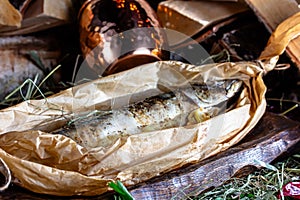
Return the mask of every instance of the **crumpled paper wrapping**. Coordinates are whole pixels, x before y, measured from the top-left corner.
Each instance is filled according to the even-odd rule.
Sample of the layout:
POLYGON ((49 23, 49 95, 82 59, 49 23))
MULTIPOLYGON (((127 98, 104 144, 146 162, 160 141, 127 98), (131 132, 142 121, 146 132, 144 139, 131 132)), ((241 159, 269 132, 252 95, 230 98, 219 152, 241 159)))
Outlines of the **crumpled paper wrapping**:
POLYGON ((259 60, 263 62, 266 71, 269 71, 273 69, 274 65, 276 65, 280 55, 286 50, 288 44, 294 39, 300 36, 300 12, 298 12, 281 23, 272 34, 268 42, 267 47, 261 54, 259 60))
POLYGON ((1 111, 1 129, 0 144, 1 148, 0 155, 7 164, 20 185, 35 192, 59 195, 90 195, 101 194, 107 190, 107 182, 118 179, 128 185, 132 185, 176 168, 180 167, 185 164, 195 162, 226 149, 234 144, 246 135, 249 130, 253 128, 264 112, 265 106, 264 94, 266 89, 259 74, 263 71, 252 63, 233 63, 215 64, 200 66, 194 66, 172 61, 147 64, 125 72, 96 80, 64 91, 45 100, 28 101, 1 111), (196 81, 211 78, 217 79, 239 78, 244 80, 246 87, 242 94, 236 109, 200 124, 190 126, 143 133, 118 140, 112 147, 106 148, 85 149, 63 135, 54 135, 47 133, 61 126, 76 113, 80 113, 88 110, 105 108, 109 107, 112 99, 123 104, 120 100, 132 95, 133 91, 141 97, 163 92, 157 86, 162 85, 174 86, 182 84, 182 81, 196 81), (213 124, 221 126, 214 129, 213 124))
POLYGON ((0 154, 11 170, 14 177, 18 179, 20 185, 35 192, 59 195, 96 195, 107 191, 107 182, 118 179, 127 185, 132 185, 166 172, 180 167, 186 164, 196 162, 226 149, 241 140, 255 125, 263 114, 266 106, 264 96, 266 89, 261 78, 262 69, 252 63, 234 63, 214 64, 199 66, 194 66, 172 61, 152 63, 121 73, 96 80, 77 87, 71 88, 45 100, 28 101, 1 111, 1 128, 0 143, 1 149, 0 154), (80 113, 88 110, 106 108, 110 106, 111 99, 122 104, 120 100, 132 95, 132 91, 137 96, 144 97, 150 94, 164 92, 159 89, 160 85, 176 86, 187 80, 191 82, 212 78, 216 80, 225 79, 242 79, 246 86, 242 93, 236 108, 200 124, 143 133, 119 139, 114 145, 106 149, 101 147, 93 149, 87 149, 78 145, 70 139, 62 135, 53 135, 48 133, 62 125, 76 113, 80 113))
MULTIPOLYGON (((46 99, 27 101, 15 106, 0 111, 0 156, 10 169, 13 175, 15 183, 34 192, 56 195, 97 195, 108 191, 107 182, 119 179, 126 185, 133 185, 164 173, 207 158, 227 149, 242 139, 257 123, 264 113, 266 105, 265 96, 266 88, 262 79, 262 75, 275 67, 274 57, 278 55, 270 43, 262 55, 263 61, 258 63, 250 62, 210 64, 199 66, 195 66, 173 61, 165 61, 147 64, 121 73, 98 79, 91 82, 68 89, 46 99), (60 127, 77 114, 98 109, 109 109, 112 101, 117 102, 117 106, 127 105, 129 99, 136 101, 144 97, 149 96, 163 92, 160 86, 179 86, 186 81, 192 82, 205 81, 211 79, 215 80, 230 79, 239 79, 243 81, 245 86, 234 109, 199 124, 142 133, 118 139, 110 148, 99 147, 92 149, 86 149, 63 135, 54 135, 49 133, 60 127)), ((285 37, 290 37, 287 31, 285 37)))

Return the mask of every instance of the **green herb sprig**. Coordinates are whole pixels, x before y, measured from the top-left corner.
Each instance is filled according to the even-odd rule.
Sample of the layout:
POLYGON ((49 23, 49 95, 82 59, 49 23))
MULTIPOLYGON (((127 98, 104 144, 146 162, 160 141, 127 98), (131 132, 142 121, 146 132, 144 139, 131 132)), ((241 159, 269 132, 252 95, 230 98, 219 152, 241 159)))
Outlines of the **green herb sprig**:
POLYGON ((121 181, 117 180, 119 181, 114 182, 110 182, 109 181, 108 186, 111 188, 120 195, 118 196, 120 197, 116 197, 115 195, 115 199, 122 200, 135 200, 135 198, 131 195, 127 189, 121 182, 121 181))

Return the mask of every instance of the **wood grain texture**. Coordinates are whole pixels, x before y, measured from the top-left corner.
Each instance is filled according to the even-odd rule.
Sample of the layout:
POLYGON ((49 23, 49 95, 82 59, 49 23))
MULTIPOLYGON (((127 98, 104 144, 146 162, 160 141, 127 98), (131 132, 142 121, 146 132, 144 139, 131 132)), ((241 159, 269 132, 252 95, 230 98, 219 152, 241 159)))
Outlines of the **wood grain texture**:
POLYGON ((254 164, 254 159, 260 160, 267 163, 271 162, 282 155, 287 153, 299 143, 300 129, 300 124, 279 116, 273 114, 267 113, 251 133, 238 145, 216 156, 194 165, 183 168, 148 182, 137 188, 131 190, 131 192, 136 199, 169 199, 173 198, 178 199, 184 198, 187 196, 194 196, 212 187, 215 187, 221 185, 231 177, 247 174, 254 164))
POLYGON ((35 52, 40 58, 45 70, 49 71, 57 65, 58 61, 61 56, 61 51, 56 43, 57 43, 55 36, 47 37, 41 37, 31 36, 27 35, 27 36, 0 37, 0 68, 1 72, 0 77, 0 101, 8 94, 21 85, 25 80, 30 78, 32 81, 37 74, 40 78, 44 77, 48 72, 43 71, 31 58, 30 60, 30 53, 35 52))
MULTIPOLYGON (((40 31, 59 26, 64 25, 71 22, 74 16, 72 5, 72 0, 62 0, 58 1, 46 0, 38 0, 40 1, 25 2, 24 8, 21 8, 22 17, 20 13, 19 27, 13 26, 0 27, 0 36, 21 35, 40 31)), ((0 9, 0 26, 1 24, 1 12, 6 13, 2 15, 5 16, 7 11, 0 9)), ((9 6, 13 7, 12 5, 9 6)))
MULTIPOLYGON (((234 2, 226 2, 204 1, 164 1, 159 4, 157 11, 157 14, 162 26, 169 29, 177 31, 186 35, 190 37, 194 36, 205 29, 217 24, 221 25, 221 22, 225 22, 231 19, 237 15, 247 12, 249 10, 248 7, 242 4, 234 2), (212 7, 214 11, 211 12, 212 7)), ((177 34, 175 38, 169 37, 169 41, 170 45, 176 45, 183 40, 178 38, 177 34)))
POLYGON ((288 54, 291 59, 298 67, 300 70, 300 37, 297 38, 291 41, 287 48, 287 50, 286 50, 288 54))
MULTIPOLYGON (((249 5, 259 18, 265 25, 267 29, 271 32, 273 32, 279 24, 296 13, 300 11, 300 9, 298 6, 298 2, 295 0, 245 0, 245 2, 249 5)), ((291 41, 287 48, 287 53, 293 62, 300 68, 300 36, 292 41, 291 41)))
POLYGON ((0 29, 4 29, 8 28, 8 29, 12 27, 17 28, 15 27, 20 27, 22 18, 21 13, 17 10, 10 4, 8 0, 3 0, 1 1, 0 14, 0 29))
MULTIPOLYGON (((233 176, 242 176, 248 174, 255 167, 254 158, 269 163, 281 156, 295 152, 297 146, 300 142, 300 123, 293 121, 281 116, 269 113, 267 112, 251 133, 237 145, 221 153, 216 156, 198 163, 188 166, 179 169, 161 176, 129 189, 129 190, 136 199, 180 199, 189 195, 194 196, 209 188, 219 186, 233 176)), ((112 194, 108 194, 100 196, 90 197, 59 197, 36 194, 15 186, 11 186, 8 190, 0 194, 0 199, 30 199, 34 200, 49 199, 75 199, 79 200, 113 199, 112 194)))

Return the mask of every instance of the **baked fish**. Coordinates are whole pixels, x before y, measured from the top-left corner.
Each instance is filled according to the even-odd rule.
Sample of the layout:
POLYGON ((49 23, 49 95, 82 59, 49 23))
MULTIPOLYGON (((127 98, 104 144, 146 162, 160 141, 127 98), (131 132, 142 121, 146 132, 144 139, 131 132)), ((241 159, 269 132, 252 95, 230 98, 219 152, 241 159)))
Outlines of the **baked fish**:
POLYGON ((80 117, 74 120, 66 126, 54 132, 56 134, 62 134, 71 138, 79 144, 87 148, 103 147, 107 147, 113 144, 118 138, 144 132, 152 131, 182 126, 190 124, 202 122, 224 112, 232 107, 238 98, 243 85, 242 81, 236 80, 227 80, 223 81, 219 81, 209 84, 194 84, 189 87, 182 88, 169 92, 148 98, 144 100, 114 110, 106 111, 96 111, 91 115, 84 117, 80 117))

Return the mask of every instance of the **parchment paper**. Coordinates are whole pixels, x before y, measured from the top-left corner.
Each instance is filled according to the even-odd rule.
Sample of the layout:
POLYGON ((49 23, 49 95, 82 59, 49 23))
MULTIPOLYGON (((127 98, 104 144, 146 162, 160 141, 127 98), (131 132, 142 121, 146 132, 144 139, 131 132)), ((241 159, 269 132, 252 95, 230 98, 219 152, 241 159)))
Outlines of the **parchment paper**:
MULTIPOLYGON (((289 31, 279 29, 283 33, 274 33, 270 41, 259 62, 220 63, 196 66, 173 61, 165 61, 147 64, 124 72, 95 80, 66 90, 46 99, 27 101, 15 106, 0 111, 0 156, 10 169, 14 178, 14 182, 34 192, 57 195, 95 195, 104 193, 108 190, 107 183, 113 180, 120 180, 126 185, 132 185, 191 163, 197 162, 227 149, 242 139, 257 123, 264 113, 266 105, 265 97, 266 87, 263 82, 262 75, 275 67, 277 55, 283 51, 271 44, 278 42, 276 35, 284 34, 283 38, 290 38, 289 31), (224 79, 239 79, 243 81, 245 86, 234 109, 199 124, 148 132, 121 138, 113 145, 108 148, 101 147, 90 149, 80 146, 70 139, 62 135, 54 135, 49 133, 60 127, 78 114, 100 109, 110 109, 112 102, 117 102, 116 107, 128 104, 128 101, 134 101, 163 92, 160 86, 180 86, 184 81, 195 82, 210 80, 222 80, 224 79)), ((279 46, 284 49, 290 39, 281 39, 285 43, 279 46)), ((299 21, 298 14, 294 19, 299 21)), ((293 33, 300 31, 293 29, 293 33)), ((289 28, 288 22, 285 28, 289 28)))

